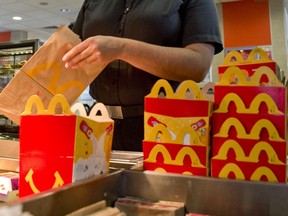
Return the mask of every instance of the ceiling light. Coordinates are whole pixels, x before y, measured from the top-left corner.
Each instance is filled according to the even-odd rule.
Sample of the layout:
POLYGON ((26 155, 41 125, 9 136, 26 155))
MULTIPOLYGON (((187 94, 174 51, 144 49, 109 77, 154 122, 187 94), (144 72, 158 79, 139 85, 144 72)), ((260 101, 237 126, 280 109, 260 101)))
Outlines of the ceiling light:
POLYGON ((14 16, 12 19, 17 21, 22 20, 22 17, 18 16, 14 16))
POLYGON ((43 6, 49 5, 48 4, 48 2, 40 2, 39 4, 43 6))
POLYGON ((63 8, 59 10, 64 13, 71 11, 70 10, 66 8, 63 8))

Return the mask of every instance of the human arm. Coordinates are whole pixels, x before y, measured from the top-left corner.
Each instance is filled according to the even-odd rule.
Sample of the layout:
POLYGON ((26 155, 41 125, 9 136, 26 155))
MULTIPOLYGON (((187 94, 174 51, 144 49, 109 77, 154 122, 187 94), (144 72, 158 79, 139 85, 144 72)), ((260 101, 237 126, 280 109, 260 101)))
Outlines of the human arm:
POLYGON ((135 67, 159 77, 171 80, 177 80, 179 81, 189 79, 199 82, 203 80, 209 70, 214 54, 214 45, 207 43, 197 43, 191 44, 183 48, 167 47, 150 44, 140 41, 122 38, 107 36, 95 36, 87 39, 73 48, 63 57, 63 61, 66 63, 66 67, 73 68, 80 67, 85 64, 95 64, 108 63, 119 59, 127 62, 135 67))

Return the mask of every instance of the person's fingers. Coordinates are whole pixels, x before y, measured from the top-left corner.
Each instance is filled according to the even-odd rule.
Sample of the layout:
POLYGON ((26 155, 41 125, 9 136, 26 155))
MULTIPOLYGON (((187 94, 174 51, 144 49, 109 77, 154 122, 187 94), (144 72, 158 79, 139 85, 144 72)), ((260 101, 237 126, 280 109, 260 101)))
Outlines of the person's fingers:
POLYGON ((91 55, 86 58, 82 59, 78 62, 70 66, 72 69, 76 69, 86 64, 90 64, 97 63, 97 56, 93 55, 91 55))
POLYGON ((89 64, 97 62, 98 59, 96 54, 92 55, 89 55, 86 57, 82 59, 81 63, 85 63, 89 64))
MULTIPOLYGON (((81 48, 81 52, 77 52, 79 53, 73 55, 73 58, 67 59, 66 60, 65 67, 67 68, 71 67, 70 68, 78 64, 83 61, 85 61, 85 59, 92 55, 91 52, 90 50, 89 52, 89 47, 85 47, 87 48, 83 50, 81 48)), ((80 49, 79 49, 75 51, 80 51, 80 49)))
POLYGON ((78 54, 84 51, 84 50, 88 48, 88 44, 87 44, 84 42, 81 43, 77 45, 65 54, 62 59, 64 62, 68 62, 72 60, 71 59, 75 58, 75 56, 80 55, 78 54))

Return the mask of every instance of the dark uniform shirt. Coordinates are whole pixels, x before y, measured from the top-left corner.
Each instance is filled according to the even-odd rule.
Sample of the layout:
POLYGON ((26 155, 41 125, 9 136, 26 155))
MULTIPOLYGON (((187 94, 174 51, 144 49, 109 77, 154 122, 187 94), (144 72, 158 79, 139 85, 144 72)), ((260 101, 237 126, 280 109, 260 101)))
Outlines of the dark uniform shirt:
MULTIPOLYGON (((105 35, 123 37, 138 40, 157 45, 173 47, 184 47, 192 43, 207 42, 215 45, 215 54, 221 51, 222 47, 217 14, 213 0, 85 0, 73 29, 83 40, 89 37, 97 35, 105 35)), ((115 119, 115 124, 112 149, 115 150, 138 151, 142 151, 142 141, 144 137, 144 124, 143 109, 144 97, 148 94, 155 83, 160 78, 142 71, 123 61, 117 60, 107 65, 106 67, 90 85, 90 94, 97 102, 101 102, 107 105, 119 105, 129 112, 134 115, 127 118, 121 119, 115 119), (130 111, 140 105, 142 111, 134 113, 130 111)), ((170 84, 175 88, 180 83, 171 81, 170 84)))
MULTIPOLYGON (((183 47, 192 43, 205 42, 215 43, 215 53, 221 52, 222 47, 217 14, 213 0, 85 0, 74 27, 74 30, 83 40, 89 37, 97 35, 106 35, 129 38, 138 40, 153 44, 174 47, 183 47)), ((134 105, 143 104, 143 99, 150 91, 154 84, 159 78, 136 68, 123 61, 114 61, 107 66, 90 86, 90 93, 94 99, 107 105, 134 105)))

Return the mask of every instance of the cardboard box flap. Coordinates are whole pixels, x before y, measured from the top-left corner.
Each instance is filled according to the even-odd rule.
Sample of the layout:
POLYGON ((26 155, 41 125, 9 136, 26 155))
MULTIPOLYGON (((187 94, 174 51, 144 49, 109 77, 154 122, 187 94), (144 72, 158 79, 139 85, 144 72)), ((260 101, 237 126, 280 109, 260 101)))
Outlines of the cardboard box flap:
POLYGON ((171 86, 167 80, 163 79, 159 79, 154 85, 150 93, 145 97, 154 98, 158 98, 177 99, 198 100, 207 100, 203 95, 203 94, 197 83, 191 80, 186 80, 180 83, 175 92, 175 94, 171 86))
POLYGON ((26 104, 24 112, 20 115, 29 115, 33 114, 42 115, 48 115, 63 114, 70 115, 74 114, 70 111, 70 106, 64 96, 60 94, 56 94, 51 100, 47 108, 48 109, 45 109, 42 101, 38 95, 32 95, 28 100, 26 104), (58 111, 61 110, 61 112, 58 111), (36 111, 35 109, 36 106, 36 111))
POLYGON ((233 66, 243 64, 259 63, 266 62, 273 62, 268 56, 266 52, 261 48, 256 48, 252 50, 248 56, 247 60, 245 61, 242 56, 240 52, 235 50, 230 51, 226 56, 222 65, 219 66, 233 66), (259 57, 261 58, 255 58, 255 56, 259 57))
POLYGON ((244 70, 242 70, 237 67, 234 66, 230 67, 223 73, 219 82, 217 85, 236 85, 234 84, 241 86, 259 86, 264 84, 261 80, 262 77, 265 76, 268 78, 268 82, 264 85, 275 86, 283 86, 283 85, 278 79, 274 72, 268 67, 266 66, 262 66, 257 69, 256 70, 254 74, 250 77, 250 80, 247 80, 247 77, 244 70))
POLYGON ((86 110, 84 104, 80 103, 76 103, 71 106, 71 111, 76 114, 90 119, 99 122, 114 122, 114 120, 110 118, 109 114, 107 109, 103 103, 97 102, 99 103, 96 103, 91 107, 89 111, 86 110))

